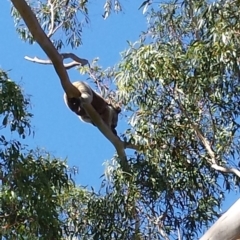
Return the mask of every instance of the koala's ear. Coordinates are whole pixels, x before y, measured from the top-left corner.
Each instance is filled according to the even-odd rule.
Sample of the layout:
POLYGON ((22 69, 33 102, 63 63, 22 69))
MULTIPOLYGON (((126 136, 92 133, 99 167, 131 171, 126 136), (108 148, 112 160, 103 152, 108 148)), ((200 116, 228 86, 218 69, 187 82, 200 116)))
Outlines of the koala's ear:
POLYGON ((116 107, 115 108, 116 112, 119 113, 121 112, 121 108, 118 106, 116 107))

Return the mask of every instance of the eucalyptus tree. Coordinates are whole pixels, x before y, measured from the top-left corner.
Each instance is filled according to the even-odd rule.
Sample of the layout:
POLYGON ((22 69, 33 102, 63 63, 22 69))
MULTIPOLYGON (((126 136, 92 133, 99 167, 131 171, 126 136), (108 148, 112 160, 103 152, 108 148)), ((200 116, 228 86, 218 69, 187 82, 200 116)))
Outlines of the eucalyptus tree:
MULTIPOLYGON (((240 171, 238 170, 239 146, 239 116, 240 112, 239 101, 240 96, 239 73, 239 1, 206 1, 202 0, 180 1, 176 0, 157 3, 145 1, 142 6, 149 26, 141 35, 137 42, 129 45, 129 49, 122 54, 122 59, 114 70, 105 71, 74 55, 61 54, 62 58, 71 56, 74 61, 71 66, 79 65, 81 73, 88 73, 93 80, 100 79, 101 87, 107 89, 103 83, 105 79, 113 79, 116 87, 111 96, 125 109, 128 128, 120 139, 112 138, 100 123, 98 127, 117 149, 117 154, 106 167, 105 178, 102 183, 102 190, 98 193, 75 190, 72 195, 67 195, 62 207, 74 202, 69 209, 63 234, 77 237, 81 239, 195 239, 204 231, 220 216, 219 211, 222 205, 226 191, 230 191, 239 186, 240 171), (123 168, 120 160, 122 156, 127 160, 127 168, 123 168)), ((66 34, 66 43, 76 48, 81 42, 81 32, 75 31, 79 27, 74 19, 83 17, 87 20, 88 8, 87 1, 78 2, 74 1, 46 1, 30 2, 33 11, 46 35, 40 38, 39 32, 34 32, 28 15, 23 19, 30 29, 30 33, 15 9, 12 13, 17 23, 17 29, 21 36, 30 43, 36 40, 46 53, 51 48, 62 49, 63 41, 54 35, 58 30, 66 34), (46 37, 52 39, 46 46, 46 37), (79 10, 84 15, 77 15, 79 10)), ((64 69, 69 68, 60 61, 55 64, 55 59, 60 59, 57 52, 48 55, 60 78, 63 88, 67 91, 63 82, 69 81, 64 69)), ((236 239, 239 234, 231 228, 227 228, 224 235, 208 236, 202 239, 236 239)), ((106 1, 104 17, 108 17, 112 6, 112 1, 106 1)), ((41 59, 29 59, 40 63, 41 59)), ((121 10, 120 4, 114 10, 121 10)), ((95 114, 93 118, 100 119, 95 114)), ((235 224, 235 230, 240 228, 235 224)))

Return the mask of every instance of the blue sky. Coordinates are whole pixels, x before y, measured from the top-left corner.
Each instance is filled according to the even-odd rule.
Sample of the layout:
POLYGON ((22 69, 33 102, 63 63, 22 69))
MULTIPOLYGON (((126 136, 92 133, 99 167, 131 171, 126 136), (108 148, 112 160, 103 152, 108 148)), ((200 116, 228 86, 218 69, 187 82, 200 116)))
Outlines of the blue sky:
MULTIPOLYGON (((15 30, 13 21, 10 15, 10 1, 4 0, 1 3, 0 14, 1 18, 0 31, 2 34, 0 49, 0 67, 6 70, 11 70, 9 73, 10 78, 19 83, 27 94, 31 95, 31 99, 32 107, 31 111, 34 115, 32 122, 35 132, 35 136, 28 137, 25 141, 29 146, 33 148, 37 146, 41 148, 45 149, 54 155, 63 159, 68 158, 68 166, 77 166, 79 169, 79 173, 75 178, 77 184, 93 186, 97 191, 101 182, 100 177, 104 171, 104 167, 102 163, 113 156, 115 149, 111 144, 96 128, 89 124, 84 124, 70 111, 66 107, 63 101, 63 92, 57 75, 51 65, 41 65, 24 60, 24 56, 35 57, 46 59, 45 55, 41 49, 37 44, 30 45, 20 40, 15 30)), ((146 30, 147 24, 141 10, 137 10, 142 1, 138 1, 122 0, 123 12, 118 14, 112 14, 106 21, 102 17, 104 1, 91 0, 89 5, 90 19, 90 24, 83 29, 83 45, 78 49, 73 51, 69 48, 61 51, 68 52, 72 52, 80 57, 88 59, 90 61, 96 57, 100 58, 99 64, 104 67, 113 66, 120 60, 120 53, 127 48, 127 40, 134 42, 139 39, 140 32, 146 30)), ((86 80, 74 68, 68 71, 71 81, 86 80)), ((223 208, 224 211, 235 202, 239 194, 232 193, 227 198, 223 208)), ((119 133, 124 132, 124 119, 120 116, 120 123, 117 129, 119 133)))

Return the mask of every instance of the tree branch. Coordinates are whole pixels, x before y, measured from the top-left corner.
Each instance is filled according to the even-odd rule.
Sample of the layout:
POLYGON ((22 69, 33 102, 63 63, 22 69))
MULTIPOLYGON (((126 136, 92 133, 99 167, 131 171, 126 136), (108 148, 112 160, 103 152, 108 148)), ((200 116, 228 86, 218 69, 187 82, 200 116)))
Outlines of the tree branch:
POLYGON ((52 34, 54 29, 54 5, 51 0, 48 0, 48 5, 50 6, 51 18, 50 27, 51 25, 48 35, 49 38, 52 34))
POLYGON ((125 148, 124 143, 119 137, 113 134, 113 133, 103 121, 99 115, 92 106, 91 104, 84 104, 82 105, 84 109, 91 118, 92 121, 105 136, 114 146, 117 152, 120 162, 120 164, 123 170, 127 172, 129 172, 129 168, 126 155, 124 149, 125 148))
MULTIPOLYGON (((37 57, 31 58, 27 56, 24 57, 24 58, 29 61, 41 64, 47 65, 51 64, 52 66, 52 61, 49 59, 46 60, 40 59, 37 57)), ((75 61, 72 61, 72 62, 64 64, 62 65, 64 66, 66 70, 68 70, 72 68, 83 64, 80 63, 75 61)), ((84 58, 83 60, 85 60, 84 58)), ((84 65, 86 65, 85 63, 84 65)))
POLYGON ((218 165, 218 161, 217 160, 214 152, 211 147, 209 142, 203 135, 197 126, 192 123, 193 124, 191 124, 197 135, 200 140, 204 146, 208 153, 210 157, 210 159, 209 163, 210 163, 212 168, 218 171, 220 171, 226 173, 232 173, 236 175, 240 178, 240 171, 235 168, 229 168, 225 166, 225 167, 218 165))
MULTIPOLYGON (((239 177, 240 179, 240 172, 239 170, 235 168, 231 168, 224 166, 224 167, 219 165, 218 162, 216 155, 211 146, 211 145, 208 140, 204 135, 196 124, 191 121, 189 115, 188 117, 187 111, 186 111, 181 103, 180 96, 176 97, 179 104, 181 110, 185 115, 188 119, 192 128, 193 128, 196 133, 197 137, 198 137, 205 148, 210 158, 208 161, 211 165, 212 168, 218 171, 225 173, 232 173, 239 177)), ((175 89, 177 93, 183 95, 185 98, 183 91, 179 89, 176 87, 175 89)))
POLYGON ((63 23, 64 22, 61 23, 57 26, 51 31, 49 32, 47 36, 50 38, 54 35, 56 31, 62 27, 63 23))
POLYGON ((214 223, 214 225, 199 239, 202 240, 224 240, 228 239, 235 240, 240 239, 240 217, 239 219, 240 211, 240 199, 239 199, 214 223))
POLYGON ((46 54, 51 60, 54 66, 55 70, 59 77, 61 81, 62 86, 64 90, 69 97, 79 97, 80 93, 77 88, 72 85, 70 81, 67 73, 65 68, 63 66, 63 59, 54 46, 43 30, 39 24, 37 19, 35 15, 33 13, 31 9, 24 0, 11 0, 14 6, 22 17, 33 37, 37 42, 46 54))
MULTIPOLYGON (((75 55, 70 53, 67 53, 60 55, 56 49, 39 24, 37 18, 33 13, 31 9, 24 0, 11 0, 13 4, 20 14, 33 36, 33 37, 37 42, 50 59, 49 61, 41 61, 42 64, 48 64, 52 63, 61 81, 62 86, 64 90, 69 97, 80 97, 80 93, 77 88, 73 86, 69 79, 68 75, 63 63, 63 58, 71 58, 84 65, 89 64, 87 60, 79 58, 75 55)), ((125 151, 125 143, 118 138, 104 122, 96 111, 91 104, 84 103, 83 106, 84 109, 90 117, 93 122, 97 127, 104 135, 114 146, 116 150, 119 157, 121 166, 124 171, 129 172, 129 167, 126 156, 125 151)))
POLYGON ((83 66, 88 65, 90 68, 90 65, 88 61, 88 60, 80 58, 74 54, 72 53, 63 53, 61 54, 63 58, 63 59, 70 58, 76 62, 77 62, 81 65, 83 66))

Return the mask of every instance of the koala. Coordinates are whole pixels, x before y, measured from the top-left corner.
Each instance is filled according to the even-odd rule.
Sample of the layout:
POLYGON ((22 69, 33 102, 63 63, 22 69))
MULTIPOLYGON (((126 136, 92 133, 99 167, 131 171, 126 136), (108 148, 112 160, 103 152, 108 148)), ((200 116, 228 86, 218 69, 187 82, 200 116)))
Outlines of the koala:
POLYGON ((117 136, 117 132, 115 128, 117 127, 118 121, 118 115, 121 111, 121 107, 115 107, 111 104, 110 104, 101 96, 96 92, 92 90, 90 86, 86 83, 81 81, 71 83, 76 87, 77 87, 81 94, 81 97, 77 98, 69 98, 64 92, 64 99, 65 103, 69 109, 79 116, 80 119, 84 122, 90 123, 94 125, 95 125, 84 109, 82 107, 82 103, 86 103, 91 104, 101 117, 104 122, 112 131, 117 136))

